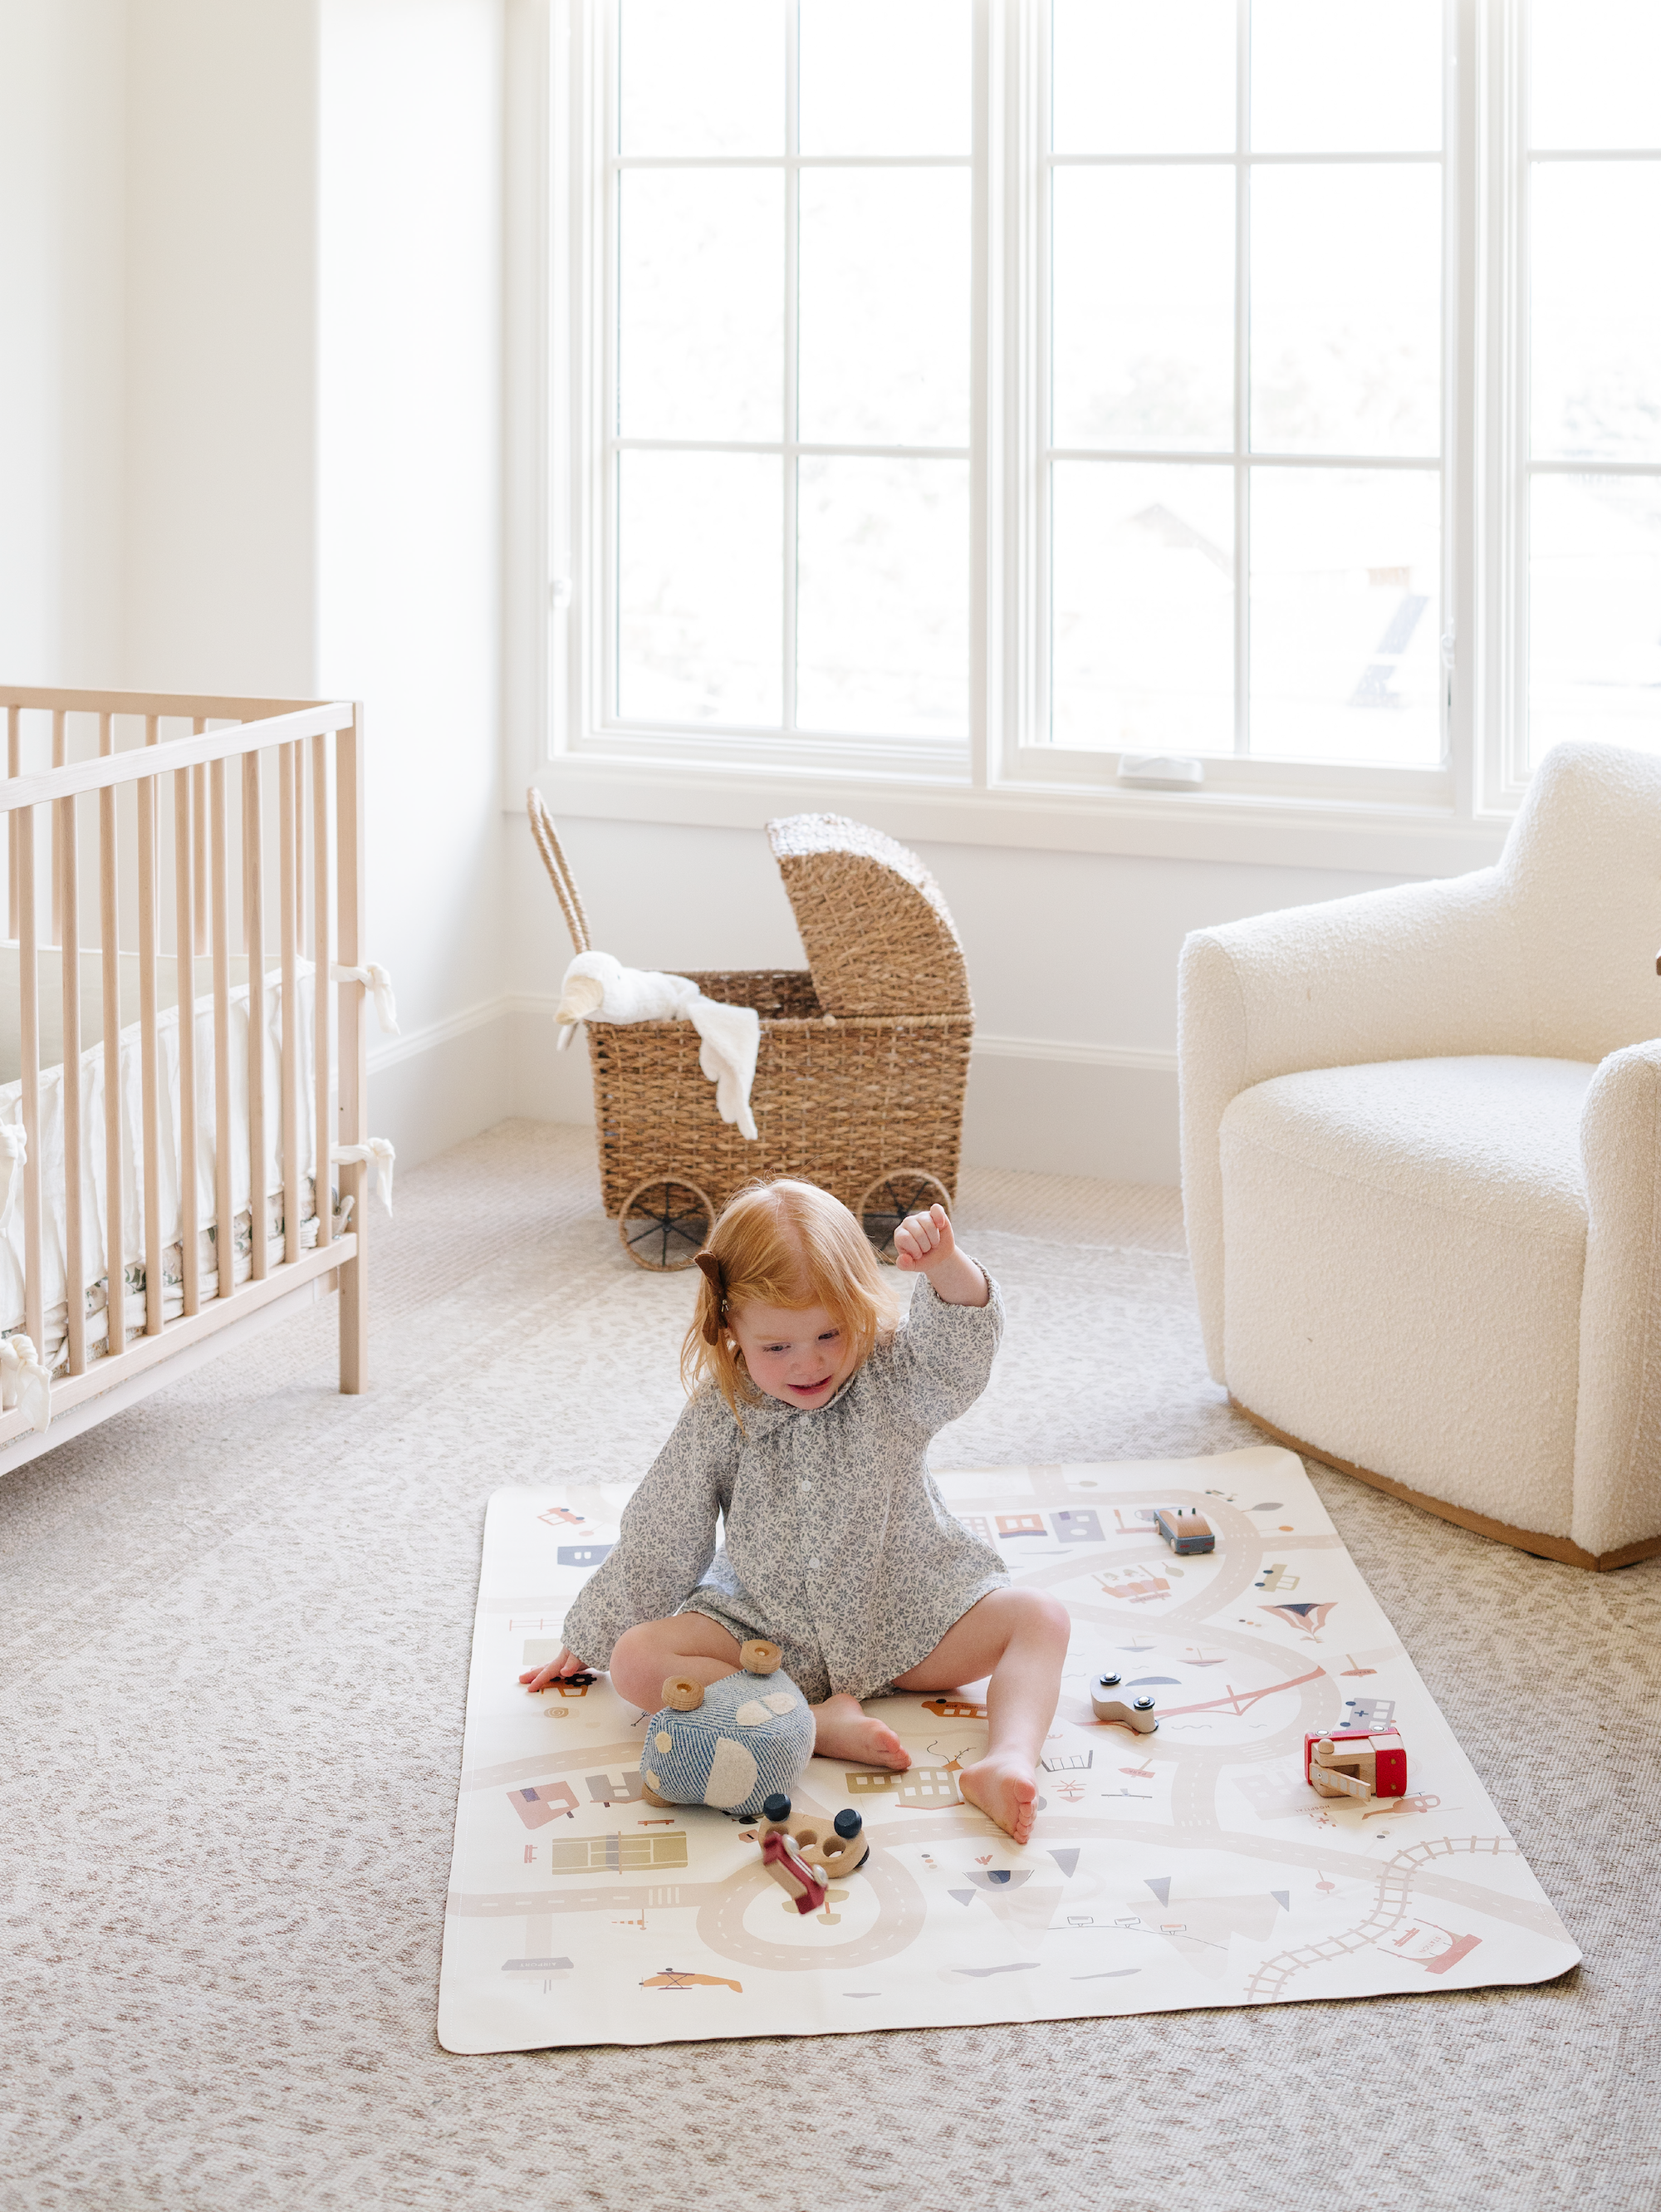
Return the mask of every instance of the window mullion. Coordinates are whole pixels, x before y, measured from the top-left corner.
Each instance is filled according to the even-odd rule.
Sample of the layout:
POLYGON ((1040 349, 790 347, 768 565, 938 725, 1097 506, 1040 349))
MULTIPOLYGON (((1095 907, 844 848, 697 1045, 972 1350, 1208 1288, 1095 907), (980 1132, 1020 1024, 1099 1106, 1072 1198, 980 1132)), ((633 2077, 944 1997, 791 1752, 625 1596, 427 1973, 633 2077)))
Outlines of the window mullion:
POLYGON ((1477 359, 1480 193, 1478 187, 1480 79, 1475 12, 1454 0, 1447 0, 1445 29, 1444 175, 1444 379, 1443 439, 1444 628, 1440 646, 1445 759, 1453 773, 1456 813, 1467 820, 1475 810, 1478 784, 1476 750, 1481 684, 1476 584, 1481 471, 1477 463, 1477 359))
POLYGON ((785 316, 781 432, 783 575, 781 702, 783 726, 787 733, 797 730, 798 507, 799 457, 795 449, 799 435, 799 0, 790 0, 785 18, 785 316))
POLYGON ((993 435, 992 322, 998 308, 992 266, 995 233, 990 179, 994 70, 993 40, 996 0, 973 0, 971 155, 970 410, 969 715, 969 765, 971 783, 981 789, 989 782, 989 750, 1002 658, 993 629, 1000 596, 993 587, 993 540, 1005 511, 993 485, 994 451, 1003 441, 993 435))
POLYGON ((603 643, 599 654, 597 702, 600 715, 609 723, 620 712, 620 457, 615 442, 619 430, 619 246, 621 230, 621 176, 614 160, 619 150, 619 11, 614 1, 597 8, 601 33, 597 92, 601 112, 594 120, 603 165, 597 195, 601 213, 601 269, 587 295, 598 307, 600 327, 590 355, 596 381, 595 404, 588 417, 597 427, 595 444, 598 480, 591 492, 602 579, 597 600, 603 643))
POLYGON ((1249 704, 1250 656, 1250 483, 1247 457, 1249 449, 1250 296, 1250 36, 1251 0, 1237 0, 1236 37, 1236 154, 1234 374, 1234 751, 1238 757, 1249 753, 1251 741, 1249 704))
POLYGON ((1018 579, 1012 593, 1011 620, 1019 628, 1011 649, 1021 674, 1014 726, 1006 733, 1006 774, 1014 773, 1019 746, 1052 743, 1052 534, 1054 497, 1052 407, 1052 237, 1053 169, 1051 143, 1052 31, 1049 0, 1043 0, 1032 17, 1021 16, 1026 31, 1018 78, 1019 155, 1011 166, 1013 186, 1021 198, 1012 214, 1020 254, 1014 277, 1018 294, 1009 308, 1018 328, 1018 410, 1010 428, 1021 463, 1018 481, 1021 532, 1018 579))
POLYGON ((1526 155, 1520 104, 1523 72, 1519 4, 1476 9, 1478 60, 1476 93, 1484 127, 1470 155, 1482 264, 1476 308, 1480 354, 1473 370, 1477 483, 1472 503, 1474 594, 1479 634, 1472 639, 1471 668, 1480 702, 1473 726, 1473 795, 1482 810, 1508 804, 1525 781, 1524 647, 1526 287, 1524 238, 1526 155))

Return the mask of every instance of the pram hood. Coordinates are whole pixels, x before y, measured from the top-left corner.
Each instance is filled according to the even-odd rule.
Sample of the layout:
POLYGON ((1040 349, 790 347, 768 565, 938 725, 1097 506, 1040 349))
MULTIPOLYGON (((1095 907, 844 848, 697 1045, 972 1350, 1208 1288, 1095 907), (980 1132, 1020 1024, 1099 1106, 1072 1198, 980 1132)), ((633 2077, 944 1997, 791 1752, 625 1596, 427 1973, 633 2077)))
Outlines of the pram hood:
POLYGON ((932 876, 915 854, 881 832, 842 816, 806 812, 768 822, 767 835, 796 917, 819 1002, 824 1012, 837 1017, 924 1015, 973 1017, 964 954, 949 912, 932 876))

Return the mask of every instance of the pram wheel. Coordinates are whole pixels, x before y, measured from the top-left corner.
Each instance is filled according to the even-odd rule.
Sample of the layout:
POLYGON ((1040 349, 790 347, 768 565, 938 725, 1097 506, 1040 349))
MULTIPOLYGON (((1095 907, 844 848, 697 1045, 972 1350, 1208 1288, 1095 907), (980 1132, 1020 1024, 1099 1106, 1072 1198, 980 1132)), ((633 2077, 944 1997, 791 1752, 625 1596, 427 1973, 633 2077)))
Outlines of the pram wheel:
POLYGON ((865 1233, 881 1262, 892 1265, 896 1261, 894 1233, 908 1215, 938 1204, 950 1212, 951 1203, 947 1191, 938 1179, 924 1171, 901 1170, 887 1172, 867 1188, 858 1210, 865 1233))
POLYGON ((625 1249, 638 1267, 654 1272, 678 1271, 690 1267, 706 1242, 715 1217, 711 1201, 702 1190, 682 1176, 670 1175, 651 1177, 639 1184, 624 1202, 618 1217, 618 1232, 625 1249))

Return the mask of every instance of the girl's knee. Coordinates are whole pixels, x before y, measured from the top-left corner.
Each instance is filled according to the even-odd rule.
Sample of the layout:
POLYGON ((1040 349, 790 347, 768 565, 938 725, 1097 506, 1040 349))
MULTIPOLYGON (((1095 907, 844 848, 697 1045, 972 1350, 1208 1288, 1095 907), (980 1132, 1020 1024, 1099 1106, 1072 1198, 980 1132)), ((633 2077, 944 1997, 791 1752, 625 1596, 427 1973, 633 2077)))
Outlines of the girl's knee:
POLYGON ((1013 1589, 1008 1594, 1015 1601, 1016 1625, 1021 1631, 1065 1648, 1070 1636, 1071 1622, 1067 1608, 1061 1601, 1046 1593, 1031 1589, 1013 1589))
POLYGON ((652 1710, 660 1700, 654 1694, 667 1673, 676 1671, 670 1663, 674 1655, 666 1648, 671 1639, 664 1634, 670 1624, 662 1621, 649 1621, 629 1628, 618 1639, 612 1652, 609 1670, 614 1683, 631 1702, 640 1703, 644 1695, 652 1698, 652 1710))

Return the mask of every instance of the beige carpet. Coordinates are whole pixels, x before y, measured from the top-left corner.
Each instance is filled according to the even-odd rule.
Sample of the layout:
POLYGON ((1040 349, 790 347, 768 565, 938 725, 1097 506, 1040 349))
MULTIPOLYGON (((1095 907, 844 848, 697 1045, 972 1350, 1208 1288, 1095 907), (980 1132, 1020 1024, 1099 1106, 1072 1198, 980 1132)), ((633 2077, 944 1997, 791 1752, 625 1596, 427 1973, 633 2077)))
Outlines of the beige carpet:
MULTIPOLYGON (((0 1847, 6 1875, 0 1987, 0 2208, 43 2207, 607 2208, 646 2212, 684 2205, 1113 2207, 1115 2212, 1396 2212, 1398 2207, 1661 2206, 1653 1713, 1661 1681, 1661 1560, 1598 1579, 1490 1546, 1314 1467, 1320 1497, 1587 1961, 1544 1988, 844 2039, 830 2062, 775 2041, 454 2058, 435 2045, 435 1990, 483 1503, 496 1486, 637 1471, 670 1424, 685 1283, 631 1274, 598 1211, 586 1132, 509 1124, 400 1181, 397 1221, 376 1220, 375 1392, 355 1402, 333 1394, 329 1319, 303 1319, 0 1484, 0 1847), (639 1292, 628 1333, 595 1322, 621 1279, 639 1292)), ((1012 1325, 991 1390, 937 1448, 941 1465, 1107 1460, 1224 1449, 1257 1442, 1204 1377, 1173 1201, 1076 1182, 985 1174, 968 1179, 960 1219, 1009 1292, 1012 1325)))

